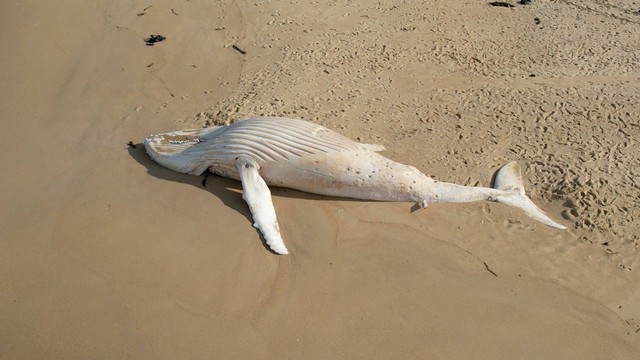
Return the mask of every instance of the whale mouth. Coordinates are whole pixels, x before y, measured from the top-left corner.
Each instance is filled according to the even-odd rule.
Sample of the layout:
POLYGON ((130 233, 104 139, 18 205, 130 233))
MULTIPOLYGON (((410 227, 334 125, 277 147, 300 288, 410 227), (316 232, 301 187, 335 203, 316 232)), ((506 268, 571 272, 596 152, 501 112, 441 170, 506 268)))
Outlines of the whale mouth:
POLYGON ((212 128, 207 128, 203 129, 191 129, 172 132, 154 135, 151 135, 145 139, 144 144, 147 153, 154 161, 163 166, 178 172, 200 175, 206 169, 201 162, 202 157, 197 150, 197 145, 203 144, 206 140, 204 136, 216 129, 212 128))
POLYGON ((190 129, 188 130, 184 130, 167 133, 152 135, 146 138, 144 144, 149 154, 154 153, 160 155, 169 155, 182 152, 196 144, 204 141, 201 136, 205 129, 190 129))

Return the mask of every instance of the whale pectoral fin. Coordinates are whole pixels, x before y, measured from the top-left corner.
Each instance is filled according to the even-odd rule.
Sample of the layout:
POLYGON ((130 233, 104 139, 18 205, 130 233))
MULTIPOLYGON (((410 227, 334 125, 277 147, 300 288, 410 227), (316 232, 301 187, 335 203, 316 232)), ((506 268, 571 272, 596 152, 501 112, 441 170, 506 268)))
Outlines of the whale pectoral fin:
POLYGON ((275 252, 279 254, 289 254, 281 236, 275 212, 268 186, 259 174, 259 166, 254 160, 243 158, 236 160, 236 165, 241 179, 243 190, 243 198, 249 206, 254 222, 254 227, 258 228, 263 235, 268 246, 275 252))

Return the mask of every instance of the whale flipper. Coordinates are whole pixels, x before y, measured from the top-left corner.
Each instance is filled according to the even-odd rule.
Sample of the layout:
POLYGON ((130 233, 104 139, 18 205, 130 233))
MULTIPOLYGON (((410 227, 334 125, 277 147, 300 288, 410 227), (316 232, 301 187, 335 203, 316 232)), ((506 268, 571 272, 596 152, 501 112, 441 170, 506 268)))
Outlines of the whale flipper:
POLYGON ((254 227, 258 228, 263 235, 268 246, 275 252, 279 254, 288 254, 288 251, 281 236, 274 207, 271 198, 271 194, 267 185, 259 173, 259 165, 253 160, 245 158, 239 158, 236 163, 243 189, 243 198, 249 206, 254 222, 254 227))

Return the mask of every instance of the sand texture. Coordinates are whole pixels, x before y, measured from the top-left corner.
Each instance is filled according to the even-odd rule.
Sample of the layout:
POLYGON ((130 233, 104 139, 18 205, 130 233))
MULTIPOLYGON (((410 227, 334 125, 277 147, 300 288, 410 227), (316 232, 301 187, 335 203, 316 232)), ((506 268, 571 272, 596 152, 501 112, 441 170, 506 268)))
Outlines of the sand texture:
POLYGON ((640 346, 640 2, 632 0, 536 0, 510 8, 489 6, 487 1, 421 1, 169 0, 61 2, 0 1, 0 165, 0 359, 638 359, 640 346), (171 172, 150 161, 141 144, 147 134, 228 123, 255 115, 287 116, 314 121, 358 141, 385 145, 387 158, 415 166, 436 179, 486 187, 499 166, 516 159, 523 167, 529 197, 570 229, 557 231, 530 220, 519 210, 495 203, 436 204, 414 212, 410 203, 382 203, 322 197, 286 189, 271 189, 282 232, 291 255, 278 257, 264 248, 236 181, 215 177, 204 178, 171 172), (143 41, 154 33, 167 38, 150 46, 143 41))

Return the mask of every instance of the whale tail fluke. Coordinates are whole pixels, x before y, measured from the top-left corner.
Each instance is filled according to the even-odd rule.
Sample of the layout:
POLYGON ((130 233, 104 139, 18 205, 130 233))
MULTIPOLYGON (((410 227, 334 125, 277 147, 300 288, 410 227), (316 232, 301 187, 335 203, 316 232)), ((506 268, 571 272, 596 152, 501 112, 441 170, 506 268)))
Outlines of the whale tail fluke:
POLYGON ((493 199, 497 202, 502 203, 520 208, 530 217, 550 227, 561 229, 566 229, 566 227, 552 220, 547 214, 531 201, 531 200, 525 193, 523 179, 521 173, 521 167, 515 160, 501 167, 496 174, 493 188, 505 192, 498 195, 493 199))

